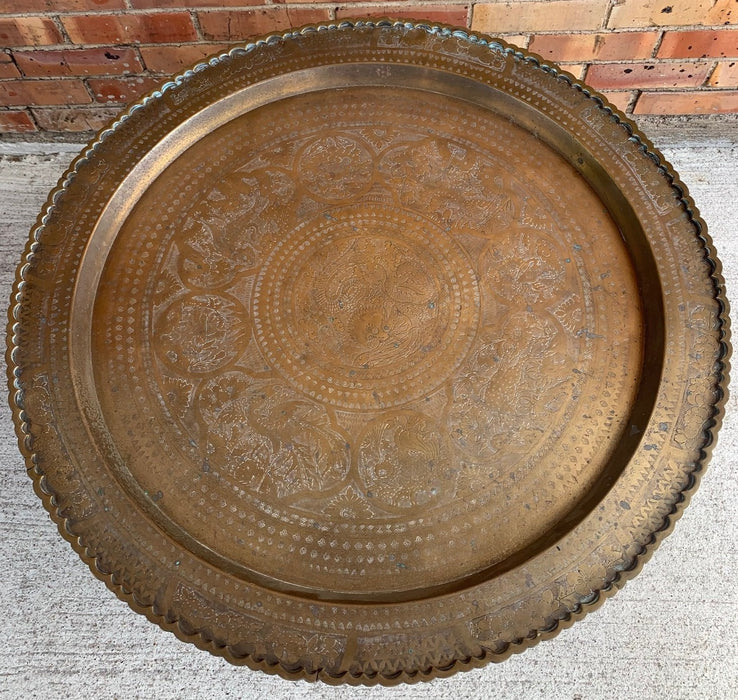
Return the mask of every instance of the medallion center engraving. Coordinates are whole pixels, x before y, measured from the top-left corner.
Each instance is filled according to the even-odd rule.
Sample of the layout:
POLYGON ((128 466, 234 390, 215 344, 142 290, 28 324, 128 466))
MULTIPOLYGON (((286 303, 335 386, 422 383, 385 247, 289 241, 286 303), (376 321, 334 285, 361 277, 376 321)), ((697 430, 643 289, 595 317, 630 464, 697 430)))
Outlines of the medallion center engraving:
POLYGON ((345 409, 377 409, 406 403, 429 391, 428 376, 438 376, 437 385, 441 385, 462 361, 476 333, 480 297, 476 277, 463 251, 434 224, 411 212, 383 213, 362 205, 335 210, 301 226, 273 250, 256 281, 253 298, 255 337, 270 365, 299 390, 312 397, 345 409))

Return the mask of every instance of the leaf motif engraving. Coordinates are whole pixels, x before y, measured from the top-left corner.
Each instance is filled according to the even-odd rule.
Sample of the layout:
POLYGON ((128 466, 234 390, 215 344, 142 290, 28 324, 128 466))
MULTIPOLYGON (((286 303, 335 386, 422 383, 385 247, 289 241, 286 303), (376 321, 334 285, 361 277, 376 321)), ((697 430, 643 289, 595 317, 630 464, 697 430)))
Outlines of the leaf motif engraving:
POLYGON ((492 242, 481 256, 481 271, 491 290, 507 300, 518 303, 535 304, 553 299, 560 296, 566 282, 566 272, 565 268, 567 257, 554 240, 535 230, 525 230, 505 237, 501 242, 492 242))
POLYGON ((565 398, 565 381, 556 369, 565 362, 566 350, 562 333, 554 320, 544 316, 524 313, 505 318, 499 326, 491 326, 480 330, 478 343, 470 354, 464 371, 454 380, 452 392, 453 401, 449 414, 449 435, 463 459, 471 464, 484 465, 495 472, 501 468, 500 455, 509 460, 531 449, 541 438, 550 412, 558 410, 565 398))
POLYGON ((422 414, 409 411, 403 411, 386 415, 370 425, 364 434, 359 447, 359 473, 371 500, 375 498, 382 506, 400 510, 420 506, 428 506, 445 501, 454 494, 456 475, 449 465, 449 452, 447 443, 432 420, 422 414))
POLYGON ((228 473, 244 486, 261 493, 272 492, 280 498, 322 491, 335 485, 345 478, 349 465, 349 450, 345 439, 338 433, 324 407, 301 398, 294 390, 269 381, 255 380, 241 372, 228 372, 207 384, 199 396, 199 409, 206 435, 206 458, 211 467, 228 473))
POLYGON ((366 147, 355 137, 339 133, 320 137, 309 143, 301 155, 297 169, 302 182, 312 195, 320 199, 330 201, 342 201, 359 195, 370 186, 374 168, 372 156, 366 147))
POLYGON ((483 236, 493 235, 498 229, 505 229, 511 225, 519 208, 511 194, 512 189, 500 173, 491 168, 466 146, 449 139, 434 137, 416 143, 403 145, 386 152, 378 166, 379 173, 383 175, 403 206, 414 210, 430 212, 434 218, 450 228, 458 228, 483 236))
POLYGON ((236 299, 222 295, 204 294, 191 294, 175 301, 158 316, 152 341, 160 357, 170 368, 182 375, 201 375, 223 368, 243 351, 242 343, 247 336, 247 315, 245 309, 236 299))

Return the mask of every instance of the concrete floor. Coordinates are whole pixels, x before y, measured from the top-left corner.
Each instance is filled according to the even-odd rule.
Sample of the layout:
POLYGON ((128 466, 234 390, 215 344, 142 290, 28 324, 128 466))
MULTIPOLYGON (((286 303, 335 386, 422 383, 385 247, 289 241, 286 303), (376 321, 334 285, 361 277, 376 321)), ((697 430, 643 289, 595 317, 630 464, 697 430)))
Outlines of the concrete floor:
MULTIPOLYGON (((61 538, 33 492, 15 443, 8 407, 0 408, 0 605, 4 643, 0 647, 0 696, 11 698, 263 698, 474 698, 561 698, 586 700, 600 698, 738 698, 738 595, 735 584, 738 544, 738 398, 732 398, 713 459, 686 513, 640 575, 600 609, 554 639, 500 664, 425 685, 392 689, 341 689, 285 681, 236 667, 182 643, 136 614, 98 582, 61 538)), ((738 122, 734 120, 647 121, 643 127, 681 174, 707 223, 724 264, 728 293, 738 288, 738 122)), ((0 298, 8 299, 15 268, 31 225, 58 177, 80 147, 80 143, 27 143, 0 139, 0 298)))

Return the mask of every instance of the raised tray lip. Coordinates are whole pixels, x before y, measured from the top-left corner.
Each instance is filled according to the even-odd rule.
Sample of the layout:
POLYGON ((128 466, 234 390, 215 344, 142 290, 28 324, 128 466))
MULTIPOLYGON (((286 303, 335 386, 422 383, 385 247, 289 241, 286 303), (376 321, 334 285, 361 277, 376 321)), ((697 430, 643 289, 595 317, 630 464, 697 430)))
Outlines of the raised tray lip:
POLYGON ((672 166, 634 122, 609 102, 605 96, 540 56, 487 34, 421 20, 357 19, 311 24, 283 32, 266 34, 197 63, 130 105, 109 125, 97 132, 74 159, 49 195, 31 231, 15 276, 8 313, 6 360, 10 403, 18 444, 36 492, 59 531, 99 580, 135 611, 182 640, 235 663, 293 680, 320 680, 330 684, 371 685, 392 685, 430 680, 503 660, 557 634, 599 606, 639 572, 665 537, 671 532, 699 484, 700 477, 710 459, 725 413, 732 351, 729 312, 721 264, 706 225, 689 193, 672 166), (24 394, 18 382, 22 370, 15 358, 19 346, 18 321, 27 270, 37 248, 39 239, 61 195, 70 187, 82 165, 94 156, 102 143, 108 139, 138 110, 209 66, 215 66, 232 56, 316 32, 345 31, 380 28, 418 30, 443 37, 453 37, 503 55, 514 57, 565 82, 588 98, 628 134, 628 138, 651 160, 676 194, 705 250, 718 310, 719 356, 715 365, 716 397, 702 431, 703 439, 699 460, 694 463, 686 486, 678 495, 670 511, 628 568, 622 571, 550 628, 532 630, 530 636, 513 641, 502 651, 455 661, 450 666, 411 673, 404 670, 393 676, 343 673, 337 676, 319 670, 311 673, 304 668, 275 664, 234 655, 228 646, 220 646, 200 630, 191 633, 151 606, 142 605, 114 576, 101 570, 95 553, 87 549, 71 532, 55 501, 54 495, 37 463, 37 455, 32 448, 33 436, 24 408, 24 394))

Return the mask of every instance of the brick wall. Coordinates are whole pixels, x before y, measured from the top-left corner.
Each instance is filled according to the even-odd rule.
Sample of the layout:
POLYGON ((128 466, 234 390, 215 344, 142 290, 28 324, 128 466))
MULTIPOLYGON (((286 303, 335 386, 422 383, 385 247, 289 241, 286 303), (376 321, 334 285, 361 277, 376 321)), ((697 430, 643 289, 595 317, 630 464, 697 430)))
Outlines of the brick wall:
POLYGON ((101 128, 122 106, 148 91, 168 76, 219 50, 255 35, 305 24, 354 17, 419 18, 458 25, 500 36, 559 64, 605 94, 620 109, 634 114, 738 113, 738 0, 526 0, 511 2, 365 0, 340 4, 319 0, 9 0, 0 0, 0 115, 0 132, 85 131, 101 128))

